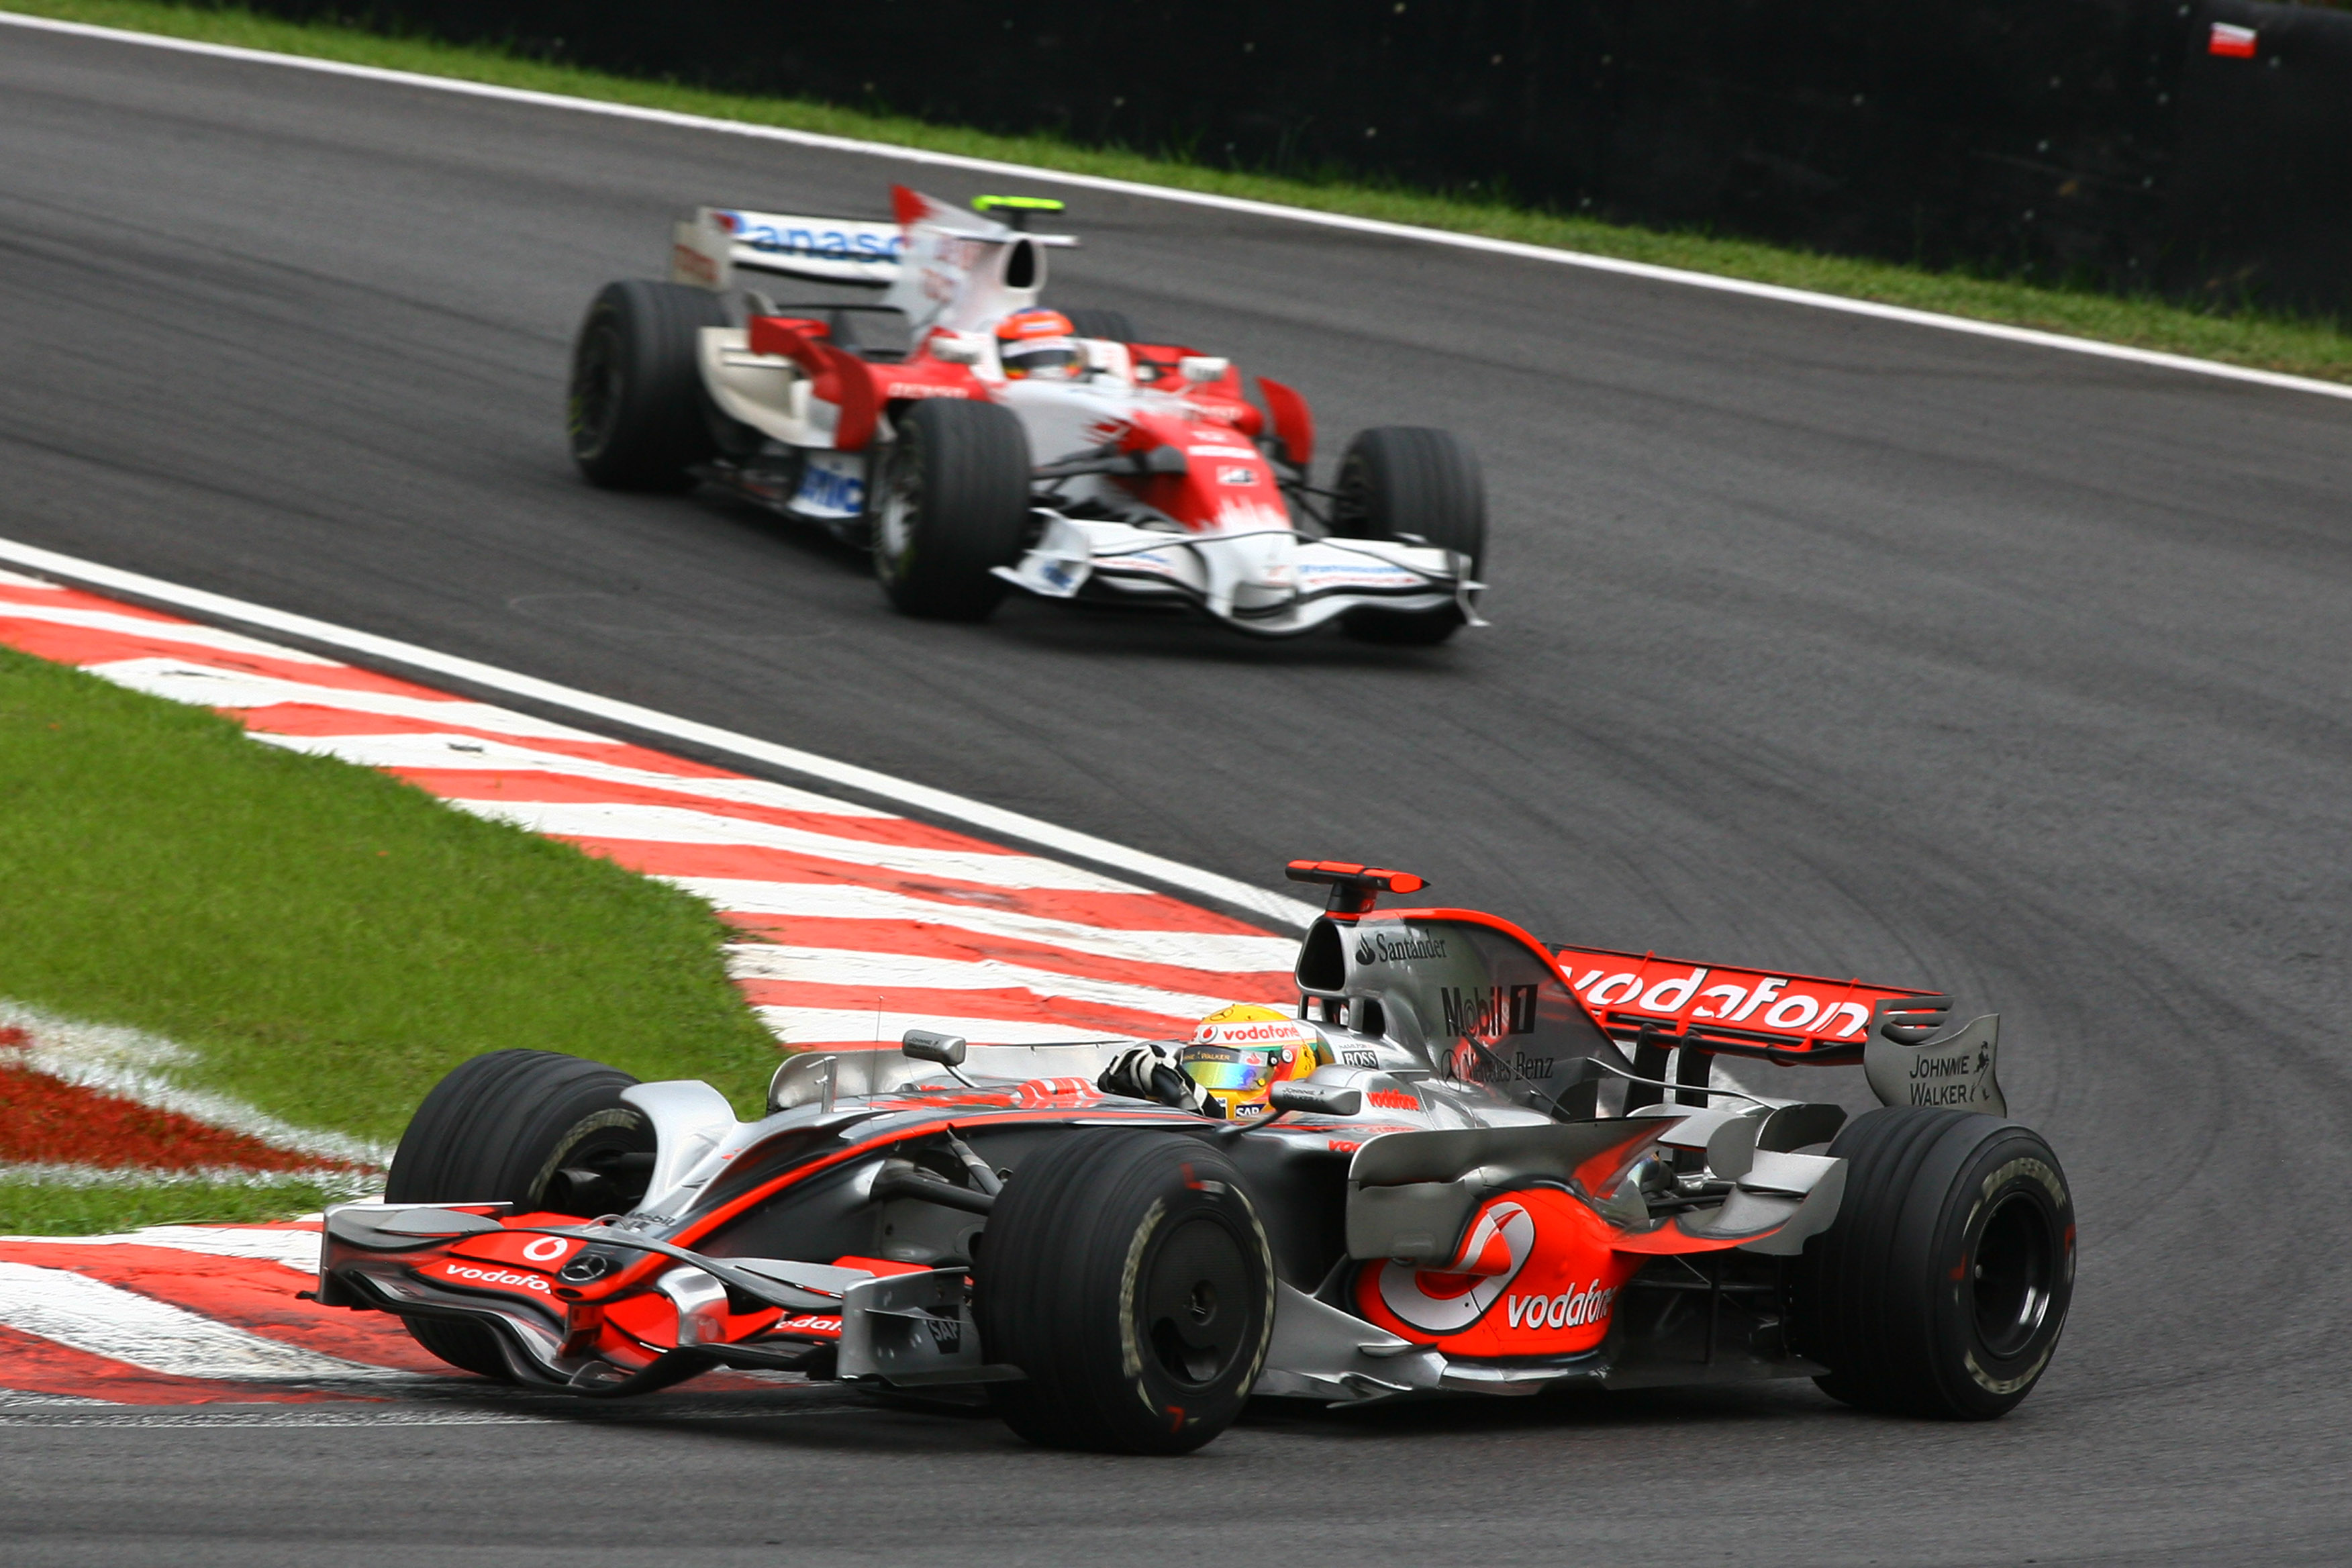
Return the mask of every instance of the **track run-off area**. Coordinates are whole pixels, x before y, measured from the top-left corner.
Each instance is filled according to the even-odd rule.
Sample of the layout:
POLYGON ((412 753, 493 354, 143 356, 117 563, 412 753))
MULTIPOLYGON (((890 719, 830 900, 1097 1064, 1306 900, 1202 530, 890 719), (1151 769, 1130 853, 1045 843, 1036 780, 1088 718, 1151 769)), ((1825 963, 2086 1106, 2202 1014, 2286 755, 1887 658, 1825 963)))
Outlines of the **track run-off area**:
MULTIPOLYGON (((569 334, 599 283, 659 272, 669 220, 695 202, 880 216, 894 178, 959 201, 1009 181, 867 155, 13 28, 0 29, 0 537, 404 642, 828 758, 1268 890, 1290 857, 1360 858, 1424 873, 1445 902, 1493 909, 1548 938, 1936 987, 2003 1018, 2003 1086, 2065 1162, 2080 1204, 2082 1276, 2068 1331, 2042 1386, 2007 1421, 1967 1428, 1858 1416, 1807 1386, 1260 1417, 1188 1460, 1147 1464, 1030 1451, 993 1423, 756 1386, 595 1409, 460 1395, 0 1410, 0 1518, 11 1563, 307 1563, 365 1552, 422 1563, 853 1563, 949 1552, 978 1562, 1184 1562, 1238 1550, 1276 1562, 2328 1563, 2350 1555, 2352 1238, 2331 1201, 2352 1173, 2347 859, 2352 859, 2352 407, 2342 400, 1677 284, 1028 180, 1071 203, 1048 302, 1101 306, 1304 390, 1331 447, 1369 424, 1446 425, 1479 450, 1496 511, 1488 628, 1432 652, 1238 642, 1201 626, 1013 605, 981 628, 893 617, 856 557, 721 500, 602 495, 571 472, 560 424, 569 334)), ((364 763, 447 777, 446 795, 644 856, 659 874, 809 889, 810 837, 874 846, 857 899, 919 898, 991 858, 1040 867, 1003 915, 1112 930, 1108 900, 1174 907, 1181 889, 782 768, 266 636, 260 641, 350 669, 348 689, 512 711, 534 729, 380 722, 330 737, 364 763), (524 752, 599 762, 609 795, 546 799, 581 767, 521 766, 524 752), (752 824, 734 844, 645 834, 690 816, 752 824), (688 866, 722 850, 768 868, 750 875, 688 866)), ((945 1017, 1076 1007, 1082 1030, 1248 990, 1183 942, 1262 924, 1202 910, 1150 955, 1043 940, 1023 953, 916 952, 945 1017)), ((874 1039, 868 974, 888 947, 802 931, 772 983, 815 1039, 874 1039)), ((292 667, 239 674, 248 721, 292 667)), ((776 917, 905 921, 879 905, 776 917)), ((185 637, 131 658, 204 662, 185 637)))

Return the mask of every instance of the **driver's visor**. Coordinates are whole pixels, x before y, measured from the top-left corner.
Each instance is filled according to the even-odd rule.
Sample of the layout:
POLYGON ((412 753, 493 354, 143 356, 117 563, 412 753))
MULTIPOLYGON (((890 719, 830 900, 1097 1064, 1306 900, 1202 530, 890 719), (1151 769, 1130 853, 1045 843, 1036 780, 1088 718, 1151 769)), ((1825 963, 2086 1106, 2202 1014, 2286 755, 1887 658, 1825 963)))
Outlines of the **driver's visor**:
POLYGON ((1265 1086, 1275 1076, 1277 1065, 1270 1054, 1244 1053, 1212 1047, 1185 1052, 1182 1060, 1184 1070, 1202 1088, 1213 1090, 1255 1090, 1265 1086))

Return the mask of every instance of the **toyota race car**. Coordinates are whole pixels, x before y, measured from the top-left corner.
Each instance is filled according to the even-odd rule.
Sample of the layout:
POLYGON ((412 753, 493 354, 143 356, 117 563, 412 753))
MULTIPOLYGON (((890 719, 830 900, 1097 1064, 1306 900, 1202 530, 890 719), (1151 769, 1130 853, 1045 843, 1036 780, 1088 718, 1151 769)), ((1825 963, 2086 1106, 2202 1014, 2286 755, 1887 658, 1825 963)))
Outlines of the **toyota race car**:
POLYGON ((1021 1436, 1048 1445, 1151 1454, 1190 1450, 1215 1436, 1255 1394, 1348 1403, 1811 1376, 1837 1399, 1876 1412, 1986 1419, 2015 1406, 2048 1365, 2072 1295, 2075 1228, 2067 1180, 2044 1140, 2008 1119, 1996 1072, 1997 1017, 1950 1026, 1946 995, 1540 942, 1504 919, 1456 909, 1375 907, 1421 879, 1358 865, 1297 861, 1289 874, 1331 889, 1297 953, 1296 1015, 1238 1006, 1204 1022, 1199 1046, 991 1046, 910 1031, 900 1048, 788 1057, 751 1123, 702 1082, 639 1083, 609 1067, 551 1052, 501 1050, 462 1063, 426 1096, 397 1149, 384 1202, 338 1205, 325 1217, 319 1301, 394 1313, 435 1355, 483 1376, 599 1398, 652 1390, 716 1367, 785 1370, 866 1388, 989 1402, 1021 1436), (1769 1099, 1712 1081, 1717 1058, 1860 1068, 1883 1106, 1850 1120, 1836 1104, 1769 1099), (1245 1104, 1248 1053, 1284 1057, 1245 1104))
POLYGON ((1254 405, 1230 360, 1143 340, 1119 310, 1042 308, 1048 248, 1076 241, 1026 231, 1028 216, 1058 202, 986 196, 969 213, 898 186, 894 223, 703 207, 676 229, 670 281, 617 280, 599 292, 579 331, 570 379, 569 435, 575 461, 592 483, 620 489, 678 489, 700 480, 872 549, 877 574, 893 605, 913 616, 980 620, 1013 587, 1045 598, 1199 610, 1236 629, 1276 637, 1334 622, 1367 641, 1435 644, 1477 616, 1486 525, 1483 483, 1470 450, 1445 430, 1390 426, 1361 431, 1347 447, 1330 489, 1310 483, 1316 430, 1305 398, 1265 377, 1254 405), (826 286, 830 299, 782 300, 771 291, 783 280, 826 286))

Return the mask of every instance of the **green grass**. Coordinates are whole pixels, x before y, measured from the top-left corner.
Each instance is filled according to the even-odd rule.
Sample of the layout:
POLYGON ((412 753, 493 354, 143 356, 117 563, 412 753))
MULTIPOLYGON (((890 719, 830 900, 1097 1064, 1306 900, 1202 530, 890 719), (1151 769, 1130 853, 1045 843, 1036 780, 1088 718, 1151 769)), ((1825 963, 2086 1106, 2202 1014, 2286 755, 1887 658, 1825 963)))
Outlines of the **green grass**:
MULTIPOLYGON (((300 1124, 394 1141, 422 1094, 455 1063, 481 1051, 523 1046, 593 1056, 646 1079, 706 1078, 747 1109, 757 1106, 777 1049, 723 974, 720 922, 690 896, 547 839, 457 812, 385 774, 250 742, 237 725, 204 710, 125 690, 72 668, 0 650, 0 995, 92 1022, 128 1025, 173 1037, 202 1057, 183 1076, 300 1124)), ((121 1197, 94 1190, 55 1201, 102 1209, 121 1197)), ((282 1192, 237 1193, 238 1205, 303 1203, 282 1192)), ((182 1213, 194 1199, 184 1188, 154 1198, 182 1213)), ((0 1231, 22 1226, 0 1203, 0 1231)))
POLYGON ((261 1187, 195 1183, 130 1188, 56 1186, 0 1180, 0 1234, 32 1236, 83 1236, 113 1234, 155 1225, 255 1223, 315 1213, 340 1195, 320 1188, 293 1184, 261 1187))
MULTIPOLYGON (((1318 182, 1223 170, 1123 150, 1083 147, 1052 136, 1003 136, 794 100, 719 92, 533 60, 494 49, 268 18, 235 7, 211 8, 142 0, 12 0, 7 8, 23 13, 1042 166, 1507 238, 1916 308, 2323 378, 2352 381, 2352 338, 2336 323, 2247 310, 2200 310, 2147 300, 1898 266, 1687 233, 1662 232, 1505 205, 1343 181, 1318 182)), ((726 199, 726 193, 679 192, 680 198, 726 199)))

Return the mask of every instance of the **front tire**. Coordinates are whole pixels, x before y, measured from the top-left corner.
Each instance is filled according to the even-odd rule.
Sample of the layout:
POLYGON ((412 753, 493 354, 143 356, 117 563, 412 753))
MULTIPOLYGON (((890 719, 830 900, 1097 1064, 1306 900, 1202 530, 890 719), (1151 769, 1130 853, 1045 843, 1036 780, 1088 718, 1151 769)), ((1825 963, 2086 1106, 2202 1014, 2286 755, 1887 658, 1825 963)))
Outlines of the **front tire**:
MULTIPOLYGON (((1418 541, 1467 556, 1475 577, 1487 545, 1484 480, 1473 452, 1449 431, 1415 427, 1378 427, 1360 432, 1343 455, 1335 489, 1330 531, 1339 537, 1418 541)), ((1343 630, 1359 640, 1390 645, 1427 646, 1444 641, 1465 623, 1458 607, 1450 605, 1436 610, 1403 612, 1370 607, 1350 611, 1340 619, 1343 630)))
MULTIPOLYGON (((632 1168, 654 1152, 654 1131, 642 1114, 620 1100, 620 1092, 639 1080, 602 1064, 552 1052, 514 1049, 478 1056, 456 1067, 427 1094, 404 1133, 387 1175, 386 1201, 408 1203, 507 1201, 516 1213, 557 1212, 582 1217, 633 1206, 644 1185, 632 1168)), ((446 1363, 486 1377, 512 1381, 493 1330, 473 1321, 403 1318, 404 1325, 419 1344, 446 1363)))
POLYGON ((897 440, 885 467, 874 519, 875 572, 893 606, 907 615, 943 620, 979 621, 992 614, 1010 586, 992 571, 1019 562, 1027 538, 1032 466, 1025 432, 1013 411, 982 400, 932 399, 910 404, 896 416, 897 440))
POLYGON ((1998 1418, 2021 1401, 2042 1375, 2059 1338, 2071 1298, 2074 1268, 2074 1218, 2070 1189, 2054 1153, 2038 1133, 1988 1115, 1896 1106, 1872 1110, 1843 1127, 1828 1152, 1849 1162, 1844 1196, 1833 1225, 1807 1246, 1795 1283, 1791 1322, 1804 1353, 1831 1369, 1817 1384, 1843 1403, 1881 1413, 1957 1419, 1998 1418))
POLYGON ((716 457, 718 447, 708 396, 701 384, 698 353, 699 329, 728 324, 719 297, 691 286, 640 280, 608 283, 595 297, 576 336, 569 386, 567 428, 574 463, 593 484, 615 489, 681 489, 693 483, 689 469, 716 457))
POLYGON ((1181 1134, 1102 1128, 1069 1133, 1028 1157, 1013 1173, 990 1218, 975 1273, 975 1313, 990 1359, 1021 1367, 1027 1382, 989 1384, 992 1405, 1017 1434, 1043 1446, 1137 1454, 1182 1454, 1211 1441, 1239 1415, 1265 1358, 1275 1313, 1275 1277, 1267 1237, 1231 1162, 1210 1143, 1181 1134))

